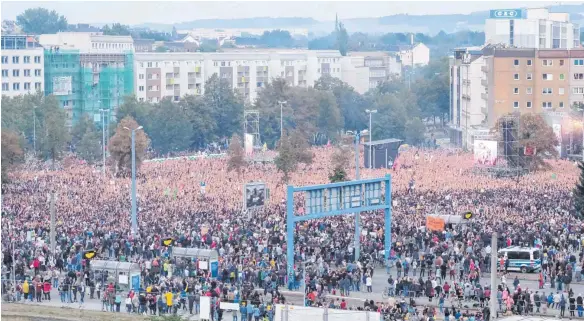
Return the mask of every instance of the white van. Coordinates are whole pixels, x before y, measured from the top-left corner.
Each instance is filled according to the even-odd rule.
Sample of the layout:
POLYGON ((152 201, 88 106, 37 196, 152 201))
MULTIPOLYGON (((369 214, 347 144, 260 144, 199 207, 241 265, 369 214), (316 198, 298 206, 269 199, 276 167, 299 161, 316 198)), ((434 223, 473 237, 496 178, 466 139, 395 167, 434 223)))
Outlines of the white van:
MULTIPOLYGON (((540 249, 532 247, 526 247, 512 246, 498 251, 498 258, 499 260, 506 255, 509 262, 508 267, 508 271, 519 271, 523 273, 532 272, 537 272, 541 270, 541 256, 540 249)), ((499 263, 499 261, 497 265, 499 269, 501 268, 499 263)))

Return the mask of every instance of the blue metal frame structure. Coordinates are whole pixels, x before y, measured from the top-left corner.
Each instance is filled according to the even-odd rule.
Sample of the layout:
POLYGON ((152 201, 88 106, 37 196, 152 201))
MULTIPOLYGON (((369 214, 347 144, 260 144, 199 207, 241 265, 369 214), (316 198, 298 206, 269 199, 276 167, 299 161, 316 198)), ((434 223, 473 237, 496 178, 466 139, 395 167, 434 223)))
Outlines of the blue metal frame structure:
POLYGON ((294 232, 296 223, 308 220, 340 215, 355 214, 355 257, 359 257, 359 246, 360 238, 359 217, 361 212, 366 211, 384 210, 385 217, 384 242, 385 261, 389 260, 391 243, 391 176, 388 174, 382 178, 359 180, 345 182, 299 187, 287 185, 287 218, 286 222, 287 230, 287 272, 289 276, 294 275, 294 232), (296 215, 294 204, 294 195, 298 192, 305 192, 305 214, 300 216, 296 215))

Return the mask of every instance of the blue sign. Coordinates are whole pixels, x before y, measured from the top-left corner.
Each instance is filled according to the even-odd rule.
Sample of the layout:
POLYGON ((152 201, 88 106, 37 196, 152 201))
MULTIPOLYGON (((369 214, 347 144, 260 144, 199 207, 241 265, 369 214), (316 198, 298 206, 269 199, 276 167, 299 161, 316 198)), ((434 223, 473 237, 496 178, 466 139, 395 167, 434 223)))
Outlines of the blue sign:
POLYGON ((490 10, 490 18, 493 19, 521 19, 522 17, 522 10, 520 9, 499 9, 495 10, 490 10))
POLYGON ((218 276, 218 261, 211 261, 210 263, 211 277, 213 278, 217 278, 218 276))

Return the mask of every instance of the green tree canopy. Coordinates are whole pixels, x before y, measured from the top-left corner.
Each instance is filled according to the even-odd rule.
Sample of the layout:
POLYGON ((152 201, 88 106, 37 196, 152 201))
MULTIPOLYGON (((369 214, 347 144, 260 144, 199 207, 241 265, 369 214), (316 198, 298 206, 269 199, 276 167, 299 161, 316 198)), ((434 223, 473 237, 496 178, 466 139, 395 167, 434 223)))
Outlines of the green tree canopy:
POLYGON ((66 31, 68 27, 67 19, 63 15, 59 15, 55 10, 50 11, 44 8, 39 7, 37 8, 31 8, 26 10, 21 14, 17 16, 17 23, 23 30, 26 34, 53 34, 62 31, 66 31))
POLYGON ((220 78, 215 74, 209 78, 205 84, 205 89, 204 98, 211 111, 216 124, 216 128, 215 135, 217 139, 222 139, 231 137, 233 133, 240 132, 243 127, 243 114, 244 106, 242 101, 236 97, 229 83, 226 79, 220 78))
POLYGON ((145 125, 145 129, 151 140, 152 148, 161 154, 165 154, 169 152, 173 152, 189 150, 192 144, 193 130, 191 126, 187 111, 183 104, 172 102, 169 98, 165 98, 154 108, 152 108, 149 117, 149 122, 145 125))
POLYGON ((300 163, 308 164, 312 163, 313 158, 313 154, 310 152, 307 140, 299 131, 294 131, 289 135, 287 134, 280 140, 278 148, 278 154, 274 160, 277 169, 283 173, 283 180, 286 184, 289 180, 291 173, 295 172, 300 163))
MULTIPOLYGON (((119 122, 114 136, 110 139, 108 147, 116 175, 126 175, 131 171, 132 157, 131 130, 139 127, 138 123, 130 116, 127 116, 119 122)), ((146 155, 146 150, 150 143, 147 134, 142 130, 135 130, 135 146, 136 168, 139 168, 146 155)))
POLYGON ((106 24, 102 29, 102 31, 104 35, 123 36, 131 35, 131 31, 129 26, 120 24, 121 23, 114 23, 110 28, 110 26, 106 24))
POLYGON ((246 164, 245 156, 245 152, 240 138, 237 134, 233 134, 230 141, 228 151, 227 150, 228 158, 228 171, 235 171, 240 174, 243 168, 246 164))
POLYGON ((1 178, 2 182, 8 181, 8 171, 15 165, 23 161, 24 153, 21 146, 21 138, 15 131, 8 129, 2 128, 1 133, 1 178))

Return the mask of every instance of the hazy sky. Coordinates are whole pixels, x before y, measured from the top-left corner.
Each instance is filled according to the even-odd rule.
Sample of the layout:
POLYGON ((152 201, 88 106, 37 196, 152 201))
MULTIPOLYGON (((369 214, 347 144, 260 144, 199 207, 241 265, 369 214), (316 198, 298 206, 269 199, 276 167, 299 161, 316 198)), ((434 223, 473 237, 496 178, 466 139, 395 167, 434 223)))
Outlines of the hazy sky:
POLYGON ((124 24, 155 23, 163 23, 168 24, 199 19, 270 17, 311 17, 317 20, 334 20, 334 16, 337 12, 340 19, 368 17, 375 17, 399 14, 436 14, 467 13, 478 11, 501 8, 536 7, 557 4, 557 1, 528 2, 524 1, 481 1, 441 2, 419 1, 382 1, 378 2, 352 1, 343 2, 335 1, 328 2, 272 1, 267 2, 259 1, 255 2, 249 1, 232 2, 214 1, 192 1, 186 2, 174 1, 27 1, 2 1, 1 6, 2 19, 14 20, 16 16, 28 8, 43 7, 52 10, 56 10, 67 18, 70 23, 100 23, 119 22, 124 24))

